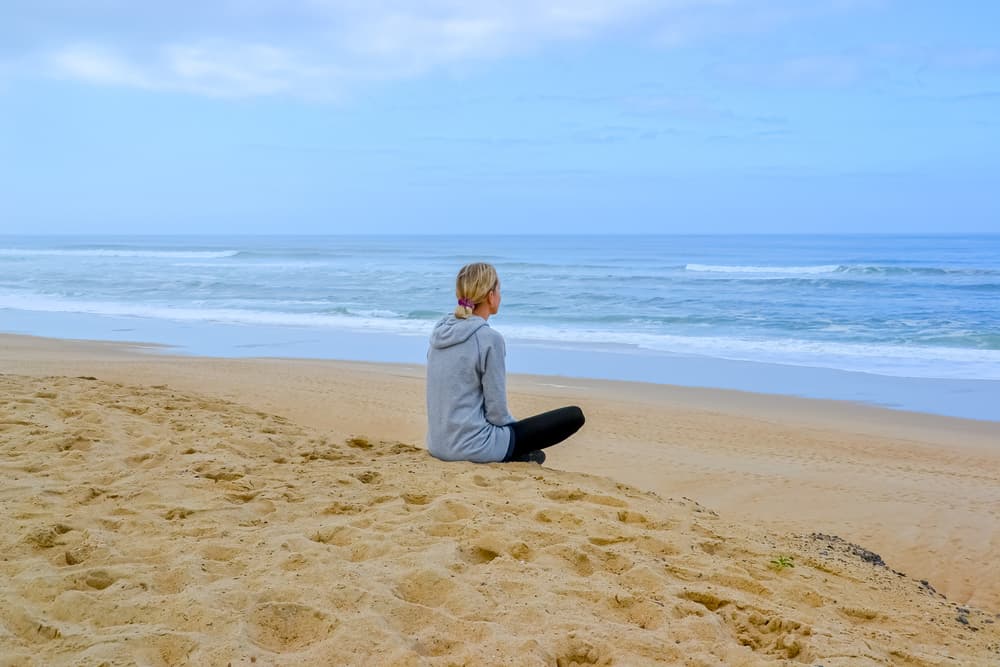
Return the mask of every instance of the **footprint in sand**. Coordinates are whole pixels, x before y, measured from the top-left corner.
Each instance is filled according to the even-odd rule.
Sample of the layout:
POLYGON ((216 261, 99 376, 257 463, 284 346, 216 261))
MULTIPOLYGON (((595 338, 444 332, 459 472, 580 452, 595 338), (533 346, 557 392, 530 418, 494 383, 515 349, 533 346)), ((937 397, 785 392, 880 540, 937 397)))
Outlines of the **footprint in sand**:
POLYGON ((194 468, 199 477, 209 479, 217 482, 224 481, 228 482, 238 480, 244 477, 244 473, 236 470, 232 467, 213 467, 204 465, 194 468))
POLYGON ((339 501, 334 501, 322 510, 322 514, 333 515, 349 515, 360 514, 364 512, 369 508, 359 503, 354 503, 339 501))
POLYGON ((65 436, 56 442, 56 449, 61 452, 73 450, 84 451, 90 450, 94 442, 94 440, 81 434, 74 434, 65 436))
POLYGON ((405 493, 401 496, 407 505, 427 505, 433 498, 431 495, 423 493, 405 493))
POLYGON ((379 472, 371 470, 365 470, 352 475, 353 477, 364 484, 376 484, 381 481, 382 476, 379 472))
POLYGON ((475 515, 475 511, 471 508, 455 501, 446 500, 437 502, 430 506, 425 515, 431 521, 423 529, 425 533, 433 537, 446 538, 455 538, 468 532, 468 519, 475 515))
POLYGON ((432 607, 439 607, 445 604, 453 593, 456 586, 448 577, 432 570, 420 570, 406 575, 397 586, 395 592, 399 598, 409 603, 432 607))
POLYGON ((642 514, 631 510, 621 510, 617 512, 617 517, 618 521, 628 524, 641 524, 645 525, 650 524, 649 519, 642 514))
POLYGON ((229 501, 236 504, 243 504, 248 503, 256 499, 258 495, 260 495, 261 491, 247 491, 243 492, 237 492, 228 494, 224 497, 229 501))
POLYGON ((337 525, 320 529, 308 537, 314 542, 341 547, 349 546, 355 542, 361 543, 364 536, 363 532, 351 526, 341 526, 337 525))
POLYGON ((118 579, 104 570, 92 570, 84 575, 84 583, 89 587, 96 590, 104 590, 113 584, 118 579))
POLYGON ((867 622, 877 619, 880 615, 877 611, 868 608, 850 607, 841 607, 837 610, 854 621, 867 622))
POLYGON ((714 614, 726 624, 739 643, 756 652, 794 660, 806 646, 808 636, 812 634, 810 628, 800 623, 763 610, 756 610, 737 603, 722 591, 718 593, 706 590, 684 590, 678 597, 696 603, 714 614))
POLYGON ((543 494, 547 499, 563 502, 567 502, 584 501, 589 503, 613 507, 624 508, 628 508, 628 503, 620 499, 611 496, 588 493, 580 489, 557 489, 543 494))
POLYGON ((94 549, 89 543, 83 543, 65 551, 63 555, 63 560, 66 565, 70 566, 79 564, 85 562, 91 555, 94 549))
POLYGON ((533 519, 539 523, 548 524, 553 524, 568 527, 577 527, 583 524, 583 520, 571 512, 565 512, 555 509, 542 509, 533 514, 533 519))
POLYGON ((571 637, 570 641, 565 642, 555 660, 557 667, 568 667, 594 665, 612 665, 612 657, 588 642, 571 637))
POLYGON ((266 603, 256 607, 249 615, 246 625, 246 634, 250 641, 256 645, 277 653, 298 651, 327 638, 337 626, 337 620, 321 610, 294 603, 266 603))
MULTIPOLYGON (((29 614, 27 610, 20 608, 11 608, 5 615, 5 629, 31 644, 46 642, 61 638, 62 634, 59 628, 29 614)), ((23 663, 16 661, 9 663, 5 661, 4 664, 35 664, 28 660, 23 663)), ((0 636, 0 638, 5 638, 10 635, 5 634, 0 636)))
POLYGON ((25 541, 37 548, 44 549, 64 544, 60 537, 74 529, 63 524, 58 523, 51 526, 43 527, 38 528, 32 531, 25 537, 25 541))
POLYGON ((463 521, 468 519, 475 515, 475 510, 471 507, 463 503, 449 499, 443 499, 436 502, 429 507, 426 515, 436 523, 449 523, 457 521, 463 521))
POLYGON ((668 620, 667 613, 664 605, 660 602, 626 593, 613 595, 608 601, 609 605, 614 612, 622 617, 625 622, 646 630, 654 630, 663 626, 668 620))
POLYGON ((489 538, 484 538, 472 543, 459 546, 459 554, 464 561, 471 564, 478 565, 489 563, 502 555, 503 549, 498 540, 489 538))

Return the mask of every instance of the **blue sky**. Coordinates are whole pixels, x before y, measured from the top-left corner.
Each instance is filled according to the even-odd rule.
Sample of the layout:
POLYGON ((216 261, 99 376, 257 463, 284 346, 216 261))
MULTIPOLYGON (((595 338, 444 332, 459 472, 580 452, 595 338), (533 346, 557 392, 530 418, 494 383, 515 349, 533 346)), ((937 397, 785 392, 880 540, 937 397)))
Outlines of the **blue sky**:
POLYGON ((0 41, 0 233, 649 233, 1000 232, 1000 3, 869 0, 622 0, 365 2, 361 0, 170 2, 13 0, 3 3, 0 41))

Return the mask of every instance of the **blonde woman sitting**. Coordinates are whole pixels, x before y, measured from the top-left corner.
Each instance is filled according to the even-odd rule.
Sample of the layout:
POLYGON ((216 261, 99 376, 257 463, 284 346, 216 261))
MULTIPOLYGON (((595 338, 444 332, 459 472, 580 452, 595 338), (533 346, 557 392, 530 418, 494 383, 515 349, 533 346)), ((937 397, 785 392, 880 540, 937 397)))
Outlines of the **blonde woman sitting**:
POLYGON ((427 356, 427 411, 428 419, 427 448, 434 457, 447 461, 498 462, 518 461, 542 463, 545 459, 544 449, 564 440, 581 428, 585 421, 582 411, 576 406, 565 407, 518 421, 508 412, 506 391, 505 346, 503 337, 488 325, 489 316, 497 314, 501 302, 500 283, 495 267, 485 263, 473 263, 461 268, 456 279, 457 306, 454 313, 443 318, 434 327, 427 356))

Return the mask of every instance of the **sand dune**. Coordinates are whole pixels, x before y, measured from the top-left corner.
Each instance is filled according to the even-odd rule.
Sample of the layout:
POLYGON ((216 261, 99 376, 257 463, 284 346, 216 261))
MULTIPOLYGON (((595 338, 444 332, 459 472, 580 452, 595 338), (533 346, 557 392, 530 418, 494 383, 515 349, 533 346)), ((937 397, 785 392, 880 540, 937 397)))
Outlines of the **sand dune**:
MULTIPOLYGON (((648 384, 514 375, 509 381, 512 412, 519 417, 570 403, 581 405, 588 416, 587 426, 568 443, 550 450, 548 468, 601 475, 667 497, 690 496, 730 519, 778 532, 835 534, 880 553, 896 569, 928 582, 953 601, 1000 612, 1000 422, 975 421, 888 410, 841 402, 648 384)), ((148 347, 0 335, 0 372, 28 375, 85 375, 127 384, 166 385, 180 391, 205 393, 288 419, 340 441, 354 435, 421 444, 425 426, 423 367, 319 360, 217 359, 150 353, 148 347)))
POLYGON ((384 441, 378 431, 344 439, 243 404, 166 386, 132 386, 93 378, 0 376, 0 505, 3 515, 0 573, 0 664, 288 665, 299 664, 474 665, 667 664, 1000 665, 1000 618, 947 601, 931 587, 881 565, 875 555, 830 535, 774 532, 752 523, 735 523, 690 499, 661 497, 605 478, 525 464, 485 465, 440 463, 412 444, 384 441))

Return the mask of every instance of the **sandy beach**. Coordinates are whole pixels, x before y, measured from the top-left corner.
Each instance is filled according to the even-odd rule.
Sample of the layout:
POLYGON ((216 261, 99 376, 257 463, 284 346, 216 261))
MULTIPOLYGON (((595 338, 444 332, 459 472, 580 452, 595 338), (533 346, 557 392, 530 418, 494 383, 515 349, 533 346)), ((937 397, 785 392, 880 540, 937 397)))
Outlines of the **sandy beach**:
POLYGON ((443 464, 423 452, 423 368, 418 366, 298 360, 181 358, 138 346, 0 335, 0 506, 5 517, 0 582, 0 664, 233 664, 501 664, 878 665, 1000 665, 1000 424, 901 412, 853 404, 715 390, 537 376, 510 377, 511 411, 518 417, 570 403, 582 406, 589 422, 573 440, 551 450, 547 464, 443 464))

